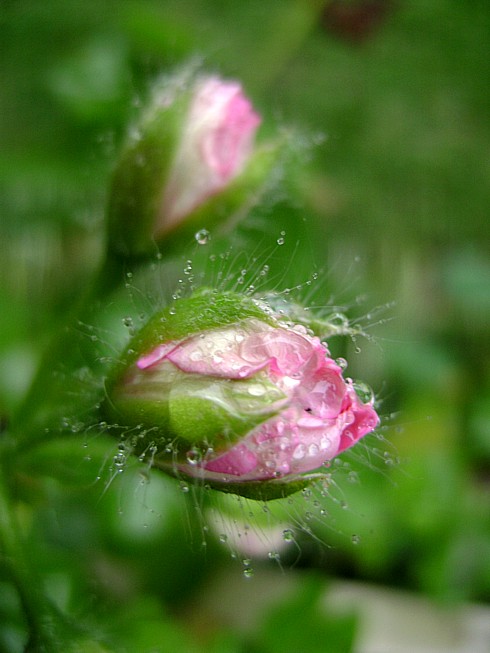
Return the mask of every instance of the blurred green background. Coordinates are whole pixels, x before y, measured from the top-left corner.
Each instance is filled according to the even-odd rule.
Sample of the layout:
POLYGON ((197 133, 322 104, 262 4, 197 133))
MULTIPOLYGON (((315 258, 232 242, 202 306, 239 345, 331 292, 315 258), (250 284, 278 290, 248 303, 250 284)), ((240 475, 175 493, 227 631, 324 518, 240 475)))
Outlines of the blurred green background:
MULTIPOLYGON (((284 260, 293 261, 280 279, 283 285, 305 282, 316 271, 314 302, 342 304, 374 338, 332 343, 333 351, 348 358, 350 375, 369 381, 381 401, 382 429, 332 467, 333 485, 327 496, 302 494, 279 508, 252 507, 218 497, 185 496, 177 484, 152 473, 150 483, 135 465, 107 488, 97 480, 108 458, 108 440, 98 439, 84 450, 78 439, 45 447, 22 470, 20 503, 33 556, 54 602, 97 635, 100 646, 79 650, 255 652, 350 651, 355 640, 355 614, 319 614, 322 589, 337 578, 403 588, 445 603, 490 601, 490 234, 488 215, 490 195, 490 6, 487 0, 382 1, 250 0, 174 0, 0 0, 0 190, 2 255, 0 259, 0 410, 3 423, 18 405, 44 347, 96 266, 102 250, 104 208, 109 177, 122 138, 152 81, 193 60, 204 69, 240 80, 265 120, 259 138, 278 125, 296 127, 303 138, 297 184, 302 202, 278 198, 244 231, 259 262, 284 229, 287 243, 271 257, 281 274, 284 260), (247 631, 220 621, 216 607, 240 595, 243 582, 260 583, 261 593, 277 585, 277 593, 247 631), (249 521, 257 535, 258 557, 224 544, 233 532, 244 538, 249 521), (284 587, 284 570, 293 565, 294 590, 284 587), (275 512, 279 512, 282 546, 274 544, 275 512), (219 515, 216 534, 207 522, 207 508, 219 515), (208 585, 221 577, 221 591, 208 585)), ((16 595, 7 578, 0 578, 0 650, 21 652, 26 628, 16 595)), ((247 607, 238 604, 236 622, 246 621, 247 607)))

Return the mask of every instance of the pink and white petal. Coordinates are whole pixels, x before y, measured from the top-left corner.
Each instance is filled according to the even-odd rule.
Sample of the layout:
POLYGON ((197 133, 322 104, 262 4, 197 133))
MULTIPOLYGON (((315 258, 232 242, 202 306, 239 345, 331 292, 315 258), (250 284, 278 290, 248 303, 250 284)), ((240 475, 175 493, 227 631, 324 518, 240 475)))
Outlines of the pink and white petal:
POLYGON ((205 463, 205 469, 217 473, 242 477, 248 475, 255 470, 258 464, 258 460, 256 454, 249 449, 243 442, 234 446, 227 452, 205 463))
POLYGON ((168 342, 160 345, 147 354, 140 357, 136 364, 139 369, 147 369, 155 365, 165 359, 170 352, 178 346, 178 342, 168 342))

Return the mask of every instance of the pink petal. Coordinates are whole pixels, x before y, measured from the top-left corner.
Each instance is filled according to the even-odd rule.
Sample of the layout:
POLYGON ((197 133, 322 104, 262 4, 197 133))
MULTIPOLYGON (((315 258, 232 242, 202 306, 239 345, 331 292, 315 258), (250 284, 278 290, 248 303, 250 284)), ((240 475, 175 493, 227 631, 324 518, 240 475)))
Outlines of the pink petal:
POLYGON ((226 453, 205 464, 205 469, 214 472, 238 476, 243 476, 248 474, 256 468, 257 464, 257 456, 245 446, 246 445, 242 443, 235 446, 226 453))
POLYGON ((138 359, 137 364, 138 369, 146 369, 152 366, 166 358, 169 353, 177 346, 177 342, 169 342, 158 346, 148 354, 144 355, 138 359))

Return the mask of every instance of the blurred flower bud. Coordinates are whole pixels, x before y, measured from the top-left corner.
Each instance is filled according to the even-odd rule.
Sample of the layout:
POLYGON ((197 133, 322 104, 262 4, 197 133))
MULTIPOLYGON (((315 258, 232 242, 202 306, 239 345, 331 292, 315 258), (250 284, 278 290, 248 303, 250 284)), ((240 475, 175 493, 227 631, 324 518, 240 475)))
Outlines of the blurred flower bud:
MULTIPOLYGON (((214 222, 228 218, 233 205, 243 200, 240 184, 234 184, 252 162, 253 185, 257 184, 256 167, 260 168, 264 153, 257 153, 253 162, 255 134, 260 120, 238 82, 225 80, 213 76, 194 79, 192 83, 171 84, 161 93, 157 93, 123 151, 114 173, 108 208, 109 232, 109 248, 125 256, 138 256, 155 253, 155 246, 176 236, 187 236, 190 231, 209 226, 214 222), (210 206, 209 200, 219 195, 223 202, 223 207, 210 206)), ((251 180, 244 178, 242 182, 251 187, 251 180)))
POLYGON ((269 499, 284 496, 305 486, 323 465, 376 427, 378 418, 371 402, 362 403, 351 381, 343 378, 341 368, 330 357, 326 345, 300 325, 285 325, 265 304, 235 294, 206 291, 179 301, 156 316, 130 344, 125 357, 108 385, 108 393, 112 416, 118 423, 138 430, 129 443, 139 455, 151 451, 151 463, 178 477, 199 480, 215 488, 253 498, 269 499))

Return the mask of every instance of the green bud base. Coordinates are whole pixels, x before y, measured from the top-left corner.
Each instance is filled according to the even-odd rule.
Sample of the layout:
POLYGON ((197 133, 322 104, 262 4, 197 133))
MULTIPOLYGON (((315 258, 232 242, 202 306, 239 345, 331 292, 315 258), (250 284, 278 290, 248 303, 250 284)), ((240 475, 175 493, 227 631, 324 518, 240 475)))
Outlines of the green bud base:
POLYGON ((315 482, 321 481, 323 483, 327 483, 328 475, 317 473, 273 479, 267 479, 248 481, 236 481, 217 477, 213 478, 207 473, 204 477, 199 476, 195 477, 186 474, 177 469, 173 469, 167 465, 162 465, 155 461, 155 467, 160 469, 186 483, 206 489, 210 489, 258 501, 269 501, 285 498, 306 488, 315 482))

